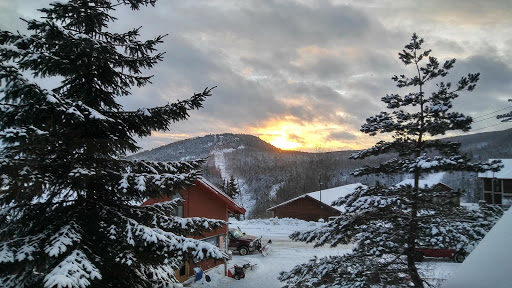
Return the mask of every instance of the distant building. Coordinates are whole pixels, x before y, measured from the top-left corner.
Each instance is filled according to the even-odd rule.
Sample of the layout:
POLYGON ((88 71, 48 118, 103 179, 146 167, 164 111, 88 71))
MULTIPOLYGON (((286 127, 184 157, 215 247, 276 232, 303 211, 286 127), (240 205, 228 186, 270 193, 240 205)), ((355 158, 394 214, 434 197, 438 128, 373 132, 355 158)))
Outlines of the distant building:
MULTIPOLYGON (((444 175, 444 171, 439 173, 435 173, 429 174, 423 179, 419 179, 419 188, 435 188, 435 191, 442 192, 452 192, 453 196, 449 199, 452 206, 456 207, 460 206, 460 197, 458 193, 451 187, 441 182, 444 175)), ((401 182, 395 185, 396 186, 414 185, 414 179, 406 179, 401 182)), ((435 203, 441 199, 434 196, 433 201, 435 203)))
POLYGON ((504 167, 498 172, 494 172, 488 171, 483 173, 479 173, 478 177, 482 179, 482 188, 481 199, 485 200, 489 204, 502 205, 509 208, 512 204, 512 159, 489 159, 489 161, 496 160, 501 160, 504 167))
POLYGON ((289 200, 272 207, 267 210, 272 212, 272 217, 283 218, 294 218, 309 221, 317 221, 321 219, 328 221, 330 217, 337 217, 344 211, 343 207, 335 207, 331 206, 332 202, 342 197, 354 192, 357 187, 364 186, 360 183, 357 183, 324 190, 312 192, 289 200))
MULTIPOLYGON (((185 190, 175 192, 171 197, 155 199, 149 199, 142 204, 143 206, 172 200, 178 198, 184 199, 184 203, 175 210, 174 216, 185 217, 200 217, 228 221, 228 213, 233 214, 245 214, 246 210, 237 204, 229 197, 218 188, 203 178, 199 178, 194 183, 194 185, 185 190)), ((193 268, 199 267, 203 270, 209 269, 224 263, 220 261, 206 260, 198 263, 190 261, 185 264, 180 270, 176 271, 176 277, 181 283, 195 274, 193 268)), ((204 236, 201 240, 208 242, 217 246, 223 251, 228 252, 228 224, 212 232, 203 232, 204 236)))

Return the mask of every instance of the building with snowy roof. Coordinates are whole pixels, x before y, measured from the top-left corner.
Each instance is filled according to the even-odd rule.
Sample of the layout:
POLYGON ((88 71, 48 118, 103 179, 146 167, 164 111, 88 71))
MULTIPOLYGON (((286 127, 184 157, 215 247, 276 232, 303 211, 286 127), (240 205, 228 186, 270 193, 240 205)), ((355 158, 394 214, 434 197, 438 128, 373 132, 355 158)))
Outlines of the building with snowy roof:
MULTIPOLYGON (((245 214, 246 210, 218 188, 205 179, 201 177, 194 181, 193 185, 184 190, 177 191, 170 197, 154 199, 149 199, 142 204, 143 206, 168 201, 179 198, 184 200, 181 204, 174 212, 174 216, 183 217, 199 217, 222 220, 228 222, 228 214, 245 214)), ((183 265, 181 269, 176 271, 176 276, 179 281, 183 282, 195 274, 194 268, 199 267, 204 271, 225 263, 212 260, 208 260, 197 263, 191 260, 183 265)), ((218 247, 224 252, 228 252, 228 223, 221 228, 207 232, 203 232, 203 238, 201 240, 208 242, 218 247)))
POLYGON ((481 199, 485 200, 489 204, 502 205, 509 208, 512 204, 512 159, 489 159, 489 162, 495 160, 501 160, 504 167, 498 172, 486 171, 488 172, 479 173, 478 176, 482 181, 482 186, 481 199))
MULTIPOLYGON (((419 188, 435 188, 435 191, 442 192, 452 192, 453 196, 450 197, 450 204, 456 207, 460 206, 460 196, 458 192, 454 189, 448 185, 440 181, 443 179, 445 172, 440 172, 438 173, 433 173, 423 176, 425 177, 419 180, 419 188)), ((414 179, 406 179, 401 182, 395 185, 396 186, 414 185, 414 179)), ((433 202, 439 199, 434 196, 433 202)))
POLYGON ((272 217, 283 218, 294 218, 309 221, 317 221, 320 219, 327 221, 331 217, 337 217, 344 211, 344 207, 332 207, 332 202, 351 193, 353 193, 358 186, 365 186, 360 183, 357 183, 313 192, 305 194, 289 200, 267 209, 267 210, 272 212, 272 217))

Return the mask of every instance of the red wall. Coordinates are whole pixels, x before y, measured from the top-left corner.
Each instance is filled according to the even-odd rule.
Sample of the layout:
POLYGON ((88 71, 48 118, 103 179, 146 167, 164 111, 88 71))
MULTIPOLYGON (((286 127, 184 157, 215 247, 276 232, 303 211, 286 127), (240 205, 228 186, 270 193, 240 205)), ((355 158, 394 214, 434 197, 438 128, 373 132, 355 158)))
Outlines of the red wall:
MULTIPOLYGON (((202 217, 227 221, 227 208, 224 202, 209 191, 205 191, 206 188, 199 184, 199 185, 189 187, 186 191, 182 191, 182 194, 185 200, 184 205, 184 213, 185 217, 202 217)), ((204 233, 204 238, 216 235, 223 233, 227 233, 227 227, 226 226, 211 232, 204 233)))
MULTIPOLYGON (((196 185, 190 186, 187 190, 181 191, 184 199, 184 217, 200 217, 228 221, 227 206, 225 202, 210 191, 202 184, 196 182, 196 185)), ((200 266, 203 271, 214 267, 224 263, 222 260, 206 260, 199 263, 190 263, 187 275, 192 277, 194 274, 193 268, 199 266, 200 266)), ((204 236, 194 237, 192 238, 199 239, 206 238, 221 234, 226 234, 228 229, 227 225, 215 230, 207 232, 208 231, 203 232, 204 236)), ((150 205, 156 203, 170 200, 172 198, 168 197, 169 198, 155 199, 150 199, 142 205, 150 205)))
MULTIPOLYGON (((206 188, 200 184, 189 187, 186 191, 182 191, 182 194, 185 200, 184 205, 184 213, 185 217, 202 217, 227 221, 227 208, 224 202, 209 191, 205 190, 206 188)), ((190 265, 189 275, 194 275, 193 267, 197 266, 199 264, 202 270, 207 270, 223 263, 223 261, 206 260, 196 264, 190 265)), ((227 234, 227 224, 218 230, 203 233, 204 237, 193 237, 196 238, 205 238, 221 234, 227 234)))

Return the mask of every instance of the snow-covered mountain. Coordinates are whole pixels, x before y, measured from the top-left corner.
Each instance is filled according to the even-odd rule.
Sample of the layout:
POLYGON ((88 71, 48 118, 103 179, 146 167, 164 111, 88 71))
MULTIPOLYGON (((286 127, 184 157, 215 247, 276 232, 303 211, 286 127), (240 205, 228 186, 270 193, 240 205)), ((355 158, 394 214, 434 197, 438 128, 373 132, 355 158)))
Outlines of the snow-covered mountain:
MULTIPOLYGON (((369 185, 378 180, 382 183, 393 185, 405 179, 407 175, 397 175, 393 177, 364 176, 356 178, 350 175, 353 170, 364 165, 374 165, 391 157, 391 155, 371 158, 357 161, 348 159, 349 155, 355 151, 344 151, 321 153, 310 153, 281 150, 255 136, 243 134, 230 134, 226 133, 188 139, 176 142, 130 156, 131 159, 141 159, 157 161, 170 161, 206 158, 204 177, 214 184, 219 184, 233 176, 237 179, 242 195, 238 200, 248 211, 250 217, 267 217, 266 209, 279 203, 306 193, 358 182, 369 185)), ((477 161, 486 161, 490 158, 512 158, 512 129, 501 131, 476 134, 446 139, 463 143, 461 149, 477 161)), ((474 194, 478 192, 480 185, 474 174, 457 172, 451 174, 447 173, 443 182, 453 187, 468 190, 468 199, 474 202, 474 194)))
POLYGON ((242 149, 259 152, 263 151, 279 153, 281 150, 253 135, 241 134, 234 134, 227 133, 223 134, 214 134, 182 140, 165 145, 148 151, 144 151, 130 157, 133 159, 141 159, 159 161, 172 161, 193 159, 204 158, 219 152, 232 152, 233 150, 242 149))

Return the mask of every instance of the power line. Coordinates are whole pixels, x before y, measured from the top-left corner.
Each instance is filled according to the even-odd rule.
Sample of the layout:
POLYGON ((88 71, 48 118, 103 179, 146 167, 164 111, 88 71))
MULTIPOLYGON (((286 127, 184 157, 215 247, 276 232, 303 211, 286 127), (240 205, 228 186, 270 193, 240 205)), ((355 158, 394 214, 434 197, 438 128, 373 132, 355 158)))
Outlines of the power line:
POLYGON ((491 119, 496 119, 496 116, 490 116, 492 117, 485 118, 477 121, 473 121, 473 123, 476 123, 491 119))
POLYGON ((502 122, 500 123, 495 124, 480 128, 476 129, 471 129, 471 130, 466 132, 462 132, 456 135, 451 135, 448 137, 455 137, 465 135, 469 135, 473 134, 472 132, 486 129, 492 127, 501 125, 509 123, 507 122, 502 122), (472 134, 467 134, 470 133, 472 134))
MULTIPOLYGON (((510 106, 497 110, 494 111, 480 116, 474 117, 472 118, 475 119, 476 119, 484 117, 489 115, 494 114, 497 112, 508 109, 512 108, 512 106, 510 106)), ((484 121, 482 120, 481 120, 479 121, 484 121)), ((488 117, 487 119, 489 119, 488 117)), ((476 122, 478 122, 477 120, 476 122)))
POLYGON ((499 123, 492 125, 481 128, 476 129, 472 129, 471 132, 481 130, 492 127, 505 124, 508 122, 502 122, 500 123, 499 123))

